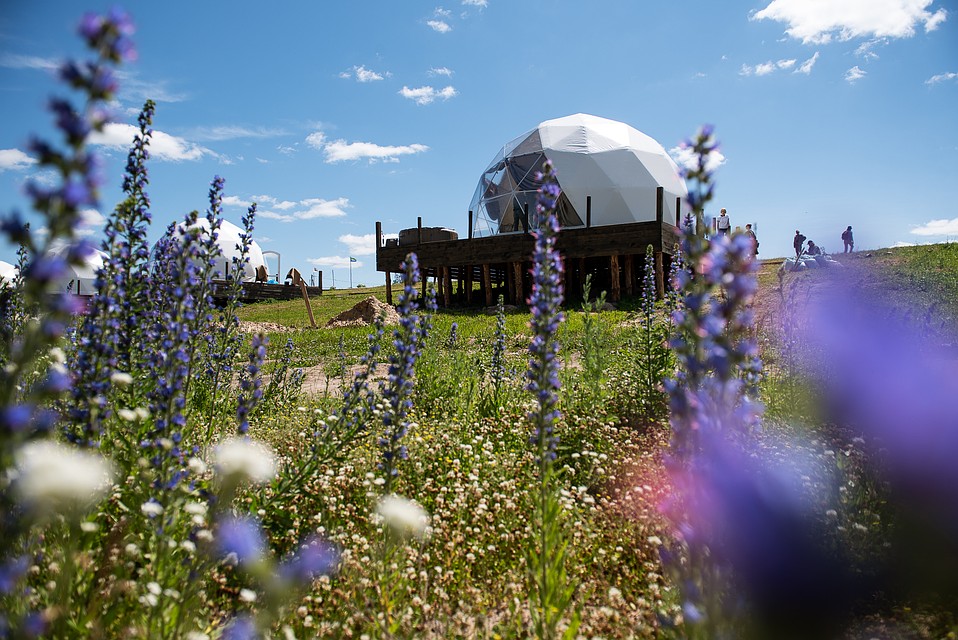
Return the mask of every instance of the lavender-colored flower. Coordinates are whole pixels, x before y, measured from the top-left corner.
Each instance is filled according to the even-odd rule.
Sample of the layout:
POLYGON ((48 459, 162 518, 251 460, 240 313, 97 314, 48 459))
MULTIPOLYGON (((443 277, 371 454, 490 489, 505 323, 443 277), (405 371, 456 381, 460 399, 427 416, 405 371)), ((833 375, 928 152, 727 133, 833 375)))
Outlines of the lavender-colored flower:
POLYGON ((279 575, 285 580, 302 584, 306 584, 320 576, 333 574, 338 568, 340 556, 339 548, 321 538, 315 537, 301 545, 297 552, 284 561, 279 567, 279 575))
POLYGON ((406 447, 401 443, 408 430, 407 416, 412 406, 415 366, 425 335, 424 324, 428 322, 418 312, 419 307, 417 286, 420 276, 416 253, 409 253, 403 263, 404 283, 397 307, 400 318, 399 326, 394 332, 395 353, 391 355, 387 380, 381 386, 382 395, 385 405, 382 417, 385 431, 379 441, 383 459, 379 466, 385 476, 384 490, 387 494, 391 491, 393 480, 398 473, 398 463, 408 457, 406 447))
POLYGON ((218 524, 215 534, 216 547, 220 558, 224 558, 229 562, 235 562, 242 566, 248 566, 256 564, 264 558, 267 548, 266 540, 260 523, 249 517, 228 517, 218 524))
POLYGON ((253 618, 248 615, 241 615, 232 619, 225 627, 221 636, 222 640, 259 640, 262 636, 259 631, 253 618))
POLYGON ((238 430, 239 434, 247 434, 249 427, 248 417, 255 409, 257 404, 263 396, 261 371, 267 352, 268 339, 263 333, 258 333, 253 336, 251 351, 249 357, 249 363, 244 369, 240 382, 240 392, 237 409, 238 430))
POLYGON ((540 466, 554 459, 557 440, 553 432, 554 426, 559 417, 558 405, 558 391, 560 387, 557 356, 559 347, 556 335, 564 316, 560 310, 563 298, 562 283, 562 265, 555 244, 559 228, 555 207, 560 192, 551 162, 546 161, 542 172, 535 177, 541 182, 536 210, 539 216, 539 227, 535 233, 536 241, 533 257, 533 288, 529 303, 532 316, 531 323, 533 337, 529 348, 530 358, 529 369, 526 373, 527 389, 532 392, 537 403, 537 410, 529 415, 534 427, 531 442, 536 448, 540 466))

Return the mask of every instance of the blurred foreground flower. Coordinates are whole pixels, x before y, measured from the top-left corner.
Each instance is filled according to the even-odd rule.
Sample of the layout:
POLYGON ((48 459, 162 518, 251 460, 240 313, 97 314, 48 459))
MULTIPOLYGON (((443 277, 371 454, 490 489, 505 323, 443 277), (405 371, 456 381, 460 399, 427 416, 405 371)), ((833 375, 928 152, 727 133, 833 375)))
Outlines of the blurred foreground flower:
POLYGON ((16 453, 15 471, 17 495, 29 508, 38 513, 77 512, 89 507, 105 495, 112 485, 114 474, 113 464, 98 454, 76 449, 70 446, 49 440, 37 440, 23 445, 16 453))
POLYGON ((216 446, 214 452, 214 469, 224 482, 250 482, 254 484, 262 484, 271 480, 276 476, 276 461, 274 453, 265 445, 259 442, 240 437, 225 440, 216 446))
POLYGON ((403 538, 413 537, 419 540, 425 539, 429 522, 429 516, 425 510, 413 501, 394 495, 387 495, 380 500, 376 508, 376 512, 388 527, 403 538))

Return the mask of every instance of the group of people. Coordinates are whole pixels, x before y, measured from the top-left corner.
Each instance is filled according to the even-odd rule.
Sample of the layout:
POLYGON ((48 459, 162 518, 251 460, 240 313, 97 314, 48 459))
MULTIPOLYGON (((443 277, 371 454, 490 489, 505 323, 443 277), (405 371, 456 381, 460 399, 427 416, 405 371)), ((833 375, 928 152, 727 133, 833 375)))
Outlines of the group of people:
MULTIPOLYGON (((796 230, 793 242, 793 246, 797 258, 801 256, 803 252, 808 255, 822 255, 822 249, 811 240, 808 240, 808 246, 804 249, 804 244, 807 237, 798 230, 796 230)), ((851 253, 854 249, 854 240, 852 226, 849 225, 841 235, 844 246, 844 253, 851 253)))
MULTIPOLYGON (((720 209, 720 215, 715 222, 717 233, 720 235, 726 235, 731 233, 731 223, 726 208, 720 209)), ((752 242, 752 254, 754 258, 758 253, 759 244, 751 223, 747 223, 745 227, 744 234, 750 238, 752 242)))
MULTIPOLYGON (((800 257, 804 253, 808 255, 822 255, 822 249, 798 230, 796 230, 793 241, 796 257, 800 257), (807 239, 807 248, 804 246, 807 239)), ((726 209, 722 207, 719 217, 715 219, 715 229, 719 235, 731 234, 731 222, 726 209)), ((841 235, 844 246, 844 253, 851 253, 854 249, 854 240, 852 226, 848 225, 841 235)), ((745 226, 744 234, 753 240, 753 256, 758 254, 759 243, 750 223, 745 226)))

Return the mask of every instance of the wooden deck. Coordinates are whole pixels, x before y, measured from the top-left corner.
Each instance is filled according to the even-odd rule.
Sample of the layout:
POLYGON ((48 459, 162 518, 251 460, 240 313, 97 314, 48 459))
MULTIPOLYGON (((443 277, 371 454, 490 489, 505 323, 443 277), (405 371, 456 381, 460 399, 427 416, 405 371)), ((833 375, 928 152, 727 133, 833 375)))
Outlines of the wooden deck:
MULTIPOLYGON (((259 282, 245 282, 241 284, 243 289, 240 299, 245 303, 259 302, 267 300, 285 300, 302 299, 302 294, 299 287, 285 284, 270 284, 259 282)), ((213 280, 214 289, 213 296, 215 300, 224 296, 220 293, 226 286, 226 280, 213 280)), ((313 297, 322 295, 322 287, 312 287, 306 286, 308 296, 313 297)))
MULTIPOLYGON (((377 270, 386 274, 387 301, 391 303, 391 276, 400 270, 401 263, 409 252, 416 252, 425 284, 430 277, 435 280, 439 303, 448 306, 455 304, 493 304, 495 298, 501 293, 509 304, 523 305, 531 292, 531 260, 535 239, 531 233, 512 233, 479 238, 415 243, 384 247, 381 224, 376 222, 377 249, 376 258, 377 270)), ((646 250, 650 244, 655 252, 655 271, 658 294, 664 294, 665 256, 671 257, 679 240, 679 228, 663 219, 662 187, 656 201, 656 221, 600 226, 571 227, 560 230, 556 246, 564 261, 567 298, 578 299, 587 274, 593 274, 593 292, 607 291, 611 301, 618 301, 622 295, 633 295, 640 290, 646 250)))

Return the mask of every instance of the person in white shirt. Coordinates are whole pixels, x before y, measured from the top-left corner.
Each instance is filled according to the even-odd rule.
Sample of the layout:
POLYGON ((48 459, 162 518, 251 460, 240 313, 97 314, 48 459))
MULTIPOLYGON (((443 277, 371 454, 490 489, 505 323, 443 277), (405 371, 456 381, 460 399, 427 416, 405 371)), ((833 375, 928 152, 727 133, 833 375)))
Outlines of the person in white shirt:
POLYGON ((719 234, 729 234, 731 227, 730 219, 728 216, 725 208, 721 208, 720 215, 717 221, 717 230, 719 234))

